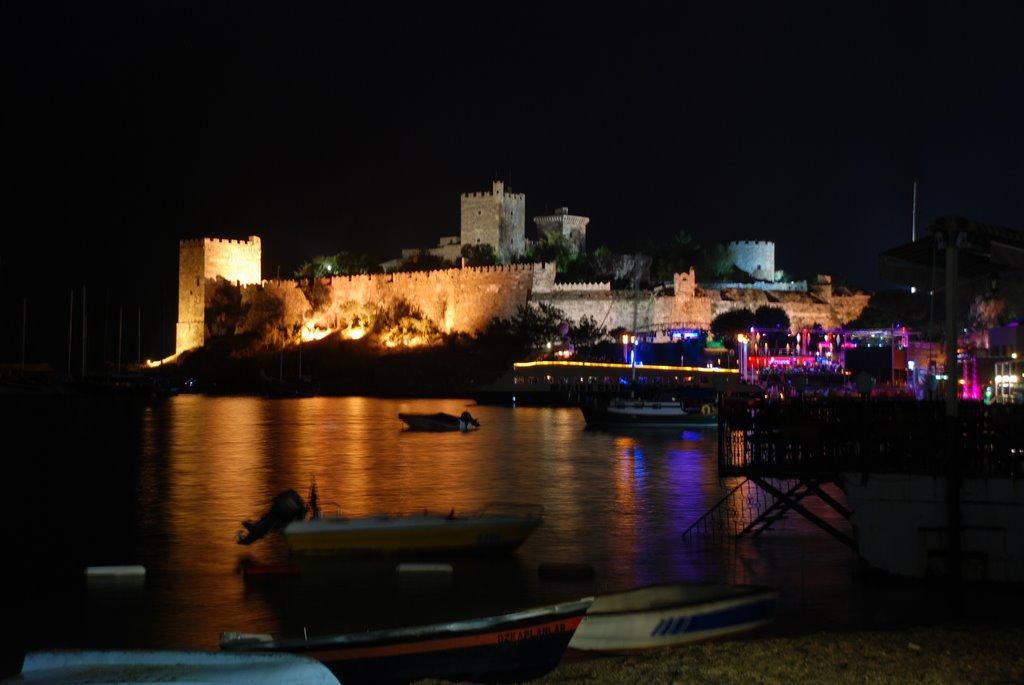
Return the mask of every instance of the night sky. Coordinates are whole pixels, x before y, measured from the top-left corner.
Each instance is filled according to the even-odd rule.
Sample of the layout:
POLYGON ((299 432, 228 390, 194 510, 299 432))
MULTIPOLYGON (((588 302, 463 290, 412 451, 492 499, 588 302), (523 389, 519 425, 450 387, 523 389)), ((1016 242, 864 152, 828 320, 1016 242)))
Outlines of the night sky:
POLYGON ((856 285, 877 288, 877 252, 909 239, 912 182, 919 179, 919 225, 944 214, 959 214, 1013 227, 1024 226, 1024 63, 1019 46, 1024 9, 956 2, 813 4, 758 3, 640 4, 415 3, 147 3, 118 6, 91 3, 3 8, 0 18, 4 56, 4 227, 0 255, 0 352, 5 361, 16 358, 23 296, 29 298, 31 358, 59 358, 66 345, 67 289, 88 283, 95 308, 116 326, 116 306, 144 307, 144 357, 169 352, 172 346, 178 240, 185 237, 262 235, 265 274, 288 273, 307 256, 350 248, 384 258, 458 232, 458 193, 485 189, 498 177, 526 195, 528 216, 564 205, 591 218, 587 242, 627 252, 685 229, 703 240, 770 239, 777 242, 777 267, 801 274, 831 272, 856 285))

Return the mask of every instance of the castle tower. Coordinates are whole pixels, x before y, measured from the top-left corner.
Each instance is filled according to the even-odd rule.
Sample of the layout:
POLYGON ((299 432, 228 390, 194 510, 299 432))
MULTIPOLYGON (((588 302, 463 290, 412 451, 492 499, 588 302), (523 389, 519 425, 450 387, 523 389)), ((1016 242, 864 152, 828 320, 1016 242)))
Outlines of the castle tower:
POLYGON ((735 266, 757 280, 775 282, 775 268, 774 264, 775 248, 774 242, 768 241, 734 241, 727 244, 727 250, 735 266))
POLYGON ((560 235, 567 240, 574 254, 584 253, 586 249, 586 228, 589 221, 589 217, 570 215, 567 207, 560 207, 552 215, 533 217, 538 233, 538 238, 542 239, 547 235, 560 235))
POLYGON ((242 285, 257 284, 261 282, 261 239, 257 236, 250 236, 246 241, 210 238, 181 240, 179 244, 179 272, 178 317, 176 331, 176 353, 203 346, 205 340, 206 283, 208 279, 219 278, 242 285))
POLYGON ((501 262, 506 262, 525 251, 525 195, 506 192, 502 181, 493 181, 491 192, 462 193, 461 198, 461 246, 487 244, 493 247, 501 262))

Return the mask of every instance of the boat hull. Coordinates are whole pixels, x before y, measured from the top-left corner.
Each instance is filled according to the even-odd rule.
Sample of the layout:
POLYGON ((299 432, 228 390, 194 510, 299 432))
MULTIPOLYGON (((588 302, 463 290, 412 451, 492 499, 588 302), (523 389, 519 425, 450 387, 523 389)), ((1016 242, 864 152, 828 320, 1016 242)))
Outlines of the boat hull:
POLYGON ((662 591, 670 591, 673 586, 656 586, 614 596, 620 605, 617 610, 601 611, 602 597, 598 597, 589 614, 584 618, 570 644, 570 649, 586 651, 623 651, 656 648, 718 639, 752 630, 768 623, 774 615, 777 592, 761 588, 734 588, 718 597, 710 597, 704 600, 660 607, 657 594, 662 591), (642 593, 655 596, 655 600, 647 606, 641 606, 646 599, 642 593), (635 607, 631 607, 631 594, 638 599, 635 607))
POLYGON ((470 423, 463 421, 458 417, 445 414, 415 414, 399 413, 398 417, 407 425, 410 430, 418 431, 439 432, 456 431, 467 432, 477 427, 470 423))
POLYGON ((313 555, 421 554, 494 554, 511 552, 518 548, 542 521, 541 517, 479 517, 450 519, 440 516, 381 519, 374 520, 380 525, 366 525, 366 521, 338 519, 317 519, 291 523, 282 532, 290 549, 294 554, 313 555))
POLYGON ((588 426, 599 427, 626 427, 630 426, 643 427, 690 427, 717 426, 717 414, 687 414, 672 412, 645 412, 641 410, 631 411, 627 409, 619 410, 612 410, 605 407, 589 406, 582 406, 581 410, 588 426))
POLYGON ((272 651, 298 654, 320 660, 344 683, 409 682, 425 678, 478 682, 516 682, 539 677, 556 667, 591 601, 588 599, 501 616, 420 627, 308 640, 252 643, 222 643, 222 649, 250 651, 272 651))
POLYGON ((31 652, 25 656, 20 681, 39 683, 140 683, 144 682, 225 683, 278 683, 282 685, 338 685, 338 679, 320 662, 294 654, 253 654, 191 651, 109 650, 62 650, 31 652))

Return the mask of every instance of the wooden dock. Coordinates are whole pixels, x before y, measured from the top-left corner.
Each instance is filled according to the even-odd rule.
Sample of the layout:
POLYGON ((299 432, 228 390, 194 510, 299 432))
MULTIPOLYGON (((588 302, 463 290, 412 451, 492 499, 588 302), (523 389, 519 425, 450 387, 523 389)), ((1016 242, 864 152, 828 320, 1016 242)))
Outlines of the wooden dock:
POLYGON ((960 438, 952 444, 947 438, 947 422, 942 401, 835 399, 817 402, 724 401, 719 405, 718 475, 777 478, 821 478, 833 480, 842 473, 901 473, 944 476, 952 459, 958 459, 964 476, 1024 477, 1024 405, 961 404, 954 432, 960 438))
POLYGON ((834 399, 819 401, 780 401, 729 399, 719 400, 718 476, 743 478, 719 502, 684 531, 683 538, 699 536, 711 538, 758 536, 793 511, 851 548, 857 547, 852 537, 806 508, 804 499, 816 498, 849 521, 852 512, 828 492, 829 484, 841 488, 844 476, 890 473, 939 476, 1010 478, 1024 477, 1024 406, 963 403, 958 418, 947 418, 942 401, 834 399), (955 421, 952 432, 946 423, 955 421))

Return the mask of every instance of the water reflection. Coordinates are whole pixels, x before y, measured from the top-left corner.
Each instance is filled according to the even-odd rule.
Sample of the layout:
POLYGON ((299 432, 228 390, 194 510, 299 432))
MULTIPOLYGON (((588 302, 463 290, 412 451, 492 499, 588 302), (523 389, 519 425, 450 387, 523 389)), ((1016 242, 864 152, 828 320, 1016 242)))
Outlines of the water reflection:
MULTIPOLYGON (((613 432, 587 431, 577 410, 473 407, 482 429, 471 433, 421 433, 405 430, 397 412, 462 412, 465 401, 338 398, 267 400, 261 398, 180 396, 147 412, 144 418, 142 460, 139 476, 140 544, 136 552, 152 570, 143 607, 150 625, 145 642, 154 646, 212 647, 220 630, 238 629, 283 635, 348 630, 437 619, 442 613, 466 615, 670 580, 759 582, 772 584, 796 578, 798 610, 813 592, 803 586, 849 584, 852 559, 846 550, 797 525, 798 544, 813 543, 798 556, 779 555, 755 545, 696 545, 682 543, 679 534, 733 484, 718 481, 715 466, 716 432, 707 430, 613 432), (543 504, 546 522, 515 556, 499 560, 459 560, 451 583, 413 587, 397 578, 392 560, 306 562, 299 580, 247 587, 235 570, 241 557, 278 561, 288 554, 279 536, 271 536, 248 549, 234 544, 240 520, 262 513, 274 494, 291 487, 303 494, 315 476, 322 501, 336 503, 347 516, 422 510, 474 510, 493 500, 543 504), (535 567, 545 561, 583 561, 597 568, 595 581, 541 583, 535 567), (816 567, 813 579, 804 578, 803 564, 816 567)), ((117 626, 106 626, 107 639, 116 642, 117 626)))

